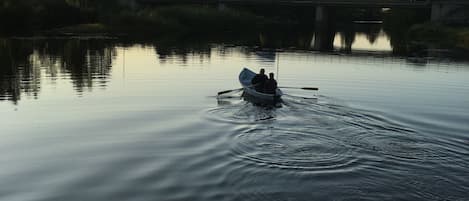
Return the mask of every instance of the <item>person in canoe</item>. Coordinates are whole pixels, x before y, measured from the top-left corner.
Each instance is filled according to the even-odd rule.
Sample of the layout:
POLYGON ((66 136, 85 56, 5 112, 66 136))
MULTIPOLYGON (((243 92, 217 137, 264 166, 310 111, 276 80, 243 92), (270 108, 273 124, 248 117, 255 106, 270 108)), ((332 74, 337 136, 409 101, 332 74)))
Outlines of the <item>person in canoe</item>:
POLYGON ((269 77, 266 81, 264 85, 264 93, 273 94, 275 94, 277 87, 277 82, 274 78, 274 73, 269 73, 269 77))
POLYGON ((254 86, 255 90, 259 92, 263 92, 265 88, 265 83, 268 79, 268 78, 265 74, 265 69, 261 68, 259 74, 255 74, 257 75, 251 80, 251 84, 254 86))

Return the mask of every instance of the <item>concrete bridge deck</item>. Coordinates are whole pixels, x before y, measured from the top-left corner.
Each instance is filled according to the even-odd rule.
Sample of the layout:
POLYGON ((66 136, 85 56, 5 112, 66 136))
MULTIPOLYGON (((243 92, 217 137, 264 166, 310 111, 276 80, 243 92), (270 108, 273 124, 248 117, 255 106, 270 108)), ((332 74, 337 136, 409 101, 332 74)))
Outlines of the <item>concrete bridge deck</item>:
POLYGON ((273 4, 305 6, 313 6, 317 5, 332 6, 381 6, 385 7, 390 6, 388 7, 395 6, 404 6, 413 7, 418 6, 422 7, 431 5, 431 0, 218 0, 219 2, 224 3, 249 4, 273 4))
POLYGON ((147 4, 182 4, 186 3, 197 4, 212 4, 224 5, 234 4, 239 5, 278 5, 303 6, 316 7, 316 20, 321 20, 327 17, 327 7, 339 7, 343 6, 352 7, 361 7, 368 8, 373 7, 390 8, 394 7, 415 8, 431 8, 431 21, 442 21, 447 16, 452 14, 452 12, 464 6, 469 6, 469 0, 127 0, 147 4))

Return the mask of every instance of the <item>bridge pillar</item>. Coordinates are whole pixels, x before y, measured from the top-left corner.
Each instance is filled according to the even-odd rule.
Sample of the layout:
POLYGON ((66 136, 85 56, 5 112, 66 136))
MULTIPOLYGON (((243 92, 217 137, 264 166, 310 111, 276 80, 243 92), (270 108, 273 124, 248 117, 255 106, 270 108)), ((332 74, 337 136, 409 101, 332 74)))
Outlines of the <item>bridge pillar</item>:
POLYGON ((453 14, 453 10, 454 11, 461 6, 455 5, 439 2, 434 2, 433 4, 432 2, 431 15, 431 21, 434 22, 441 22, 445 20, 449 17, 450 14, 453 14))
POLYGON ((328 20, 328 8, 327 8, 323 6, 317 6, 316 8, 315 19, 316 23, 318 23, 327 22, 328 20))
POLYGON ((333 42, 335 33, 332 29, 331 23, 330 20, 331 16, 330 15, 330 8, 323 6, 317 6, 316 8, 315 25, 315 30, 314 37, 312 43, 312 48, 315 50, 333 50, 333 42))
POLYGON ((224 11, 226 8, 226 4, 222 2, 218 2, 218 10, 220 11, 224 11))

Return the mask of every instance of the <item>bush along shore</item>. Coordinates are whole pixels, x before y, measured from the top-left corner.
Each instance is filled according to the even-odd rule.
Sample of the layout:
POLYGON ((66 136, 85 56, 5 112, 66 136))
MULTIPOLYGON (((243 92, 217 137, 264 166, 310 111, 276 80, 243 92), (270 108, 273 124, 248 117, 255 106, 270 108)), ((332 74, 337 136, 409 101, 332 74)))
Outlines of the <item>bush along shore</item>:
POLYGON ((408 32, 408 36, 409 40, 417 43, 426 44, 430 45, 437 48, 461 48, 469 50, 469 27, 452 27, 439 24, 429 23, 425 23, 412 26, 408 32))

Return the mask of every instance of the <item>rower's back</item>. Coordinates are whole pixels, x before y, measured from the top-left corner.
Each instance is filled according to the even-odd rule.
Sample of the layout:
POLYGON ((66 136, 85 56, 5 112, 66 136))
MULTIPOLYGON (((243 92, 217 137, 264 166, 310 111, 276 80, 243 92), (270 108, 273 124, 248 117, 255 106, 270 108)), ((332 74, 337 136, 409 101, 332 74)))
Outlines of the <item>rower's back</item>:
POLYGON ((258 75, 257 73, 251 81, 251 83, 258 92, 263 92, 265 87, 265 83, 268 79, 266 75, 265 76, 265 71, 264 69, 260 69, 260 71, 258 75))
POLYGON ((275 94, 277 87, 277 82, 274 78, 274 73, 270 73, 269 75, 269 79, 267 79, 264 85, 264 92, 267 93, 271 94, 275 94))

